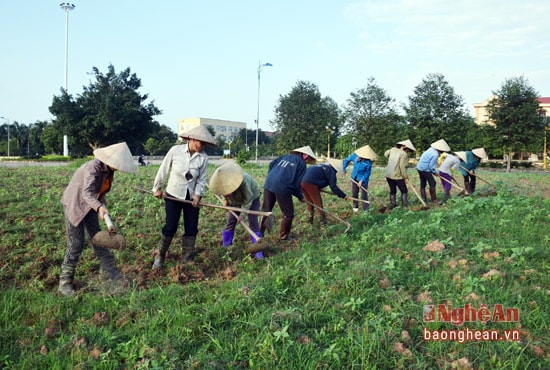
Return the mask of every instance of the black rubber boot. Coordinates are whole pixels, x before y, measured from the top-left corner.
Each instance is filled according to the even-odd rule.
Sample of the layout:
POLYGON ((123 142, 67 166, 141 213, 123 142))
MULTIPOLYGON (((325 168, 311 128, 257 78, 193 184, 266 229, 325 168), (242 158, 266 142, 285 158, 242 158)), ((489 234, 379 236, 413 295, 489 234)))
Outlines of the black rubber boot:
POLYGON ((424 202, 427 202, 427 195, 426 190, 425 188, 421 188, 420 191, 421 197, 424 202))
POLYGON ((436 193, 436 189, 434 188, 430 188, 429 191, 431 200, 433 204, 439 205, 441 204, 437 199, 436 193))
POLYGON ((168 237, 162 234, 161 235, 161 239, 159 242, 156 256, 155 257, 154 263, 152 268, 154 269, 163 268, 166 254, 170 246, 172 239, 172 237, 168 237))
POLYGON ((192 262, 194 261, 195 251, 195 246, 196 236, 182 236, 181 247, 182 245, 182 251, 183 261, 186 262, 192 262))
POLYGON ((402 193, 401 196, 401 200, 402 206, 403 208, 407 208, 408 206, 408 193, 402 193))
POLYGON ((390 201, 391 207, 392 209, 397 207, 396 199, 396 195, 394 194, 392 195, 390 195, 390 201))

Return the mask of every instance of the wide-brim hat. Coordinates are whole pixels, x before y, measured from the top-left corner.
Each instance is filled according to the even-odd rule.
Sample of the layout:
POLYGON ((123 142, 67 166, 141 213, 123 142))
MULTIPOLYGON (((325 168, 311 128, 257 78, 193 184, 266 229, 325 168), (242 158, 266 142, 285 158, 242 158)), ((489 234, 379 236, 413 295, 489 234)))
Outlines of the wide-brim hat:
POLYGON ((451 150, 449 146, 445 140, 443 139, 441 139, 437 141, 432 143, 431 146, 433 148, 439 151, 446 152, 451 150))
POLYGON ((233 162, 227 162, 216 169, 211 177, 209 184, 210 189, 214 194, 221 195, 227 195, 232 193, 239 188, 243 180, 244 174, 243 170, 237 163, 233 162))
POLYGON ((127 142, 122 142, 105 147, 96 149, 93 152, 94 156, 102 162, 110 167, 123 172, 132 173, 136 173, 137 169, 137 166, 133 159, 132 155, 126 143, 127 142))
POLYGON ((414 151, 416 151, 415 147, 414 146, 410 140, 411 139, 406 139, 408 140, 401 141, 396 144, 398 144, 403 145, 408 148, 414 151))
POLYGON ((339 173, 343 173, 344 172, 343 165, 343 160, 341 160, 333 158, 326 158, 327 162, 339 173))
POLYGON ((198 140, 204 143, 209 145, 216 146, 216 142, 214 137, 209 132, 205 125, 199 125, 184 132, 179 136, 186 140, 193 139, 198 140))
POLYGON ((485 148, 477 148, 472 150, 472 153, 478 157, 483 159, 487 159, 489 157, 484 149, 485 148))
POLYGON ((466 153, 465 151, 457 151, 459 152, 455 152, 455 155, 459 158, 464 162, 467 162, 467 158, 466 153))
POLYGON ((362 158, 369 159, 372 161, 376 160, 378 156, 377 155, 368 144, 364 146, 359 148, 355 151, 355 154, 362 158))
POLYGON ((311 162, 317 162, 317 158, 314 154, 310 146, 305 146, 295 149, 292 150, 291 153, 300 153, 308 155, 311 159, 311 162))

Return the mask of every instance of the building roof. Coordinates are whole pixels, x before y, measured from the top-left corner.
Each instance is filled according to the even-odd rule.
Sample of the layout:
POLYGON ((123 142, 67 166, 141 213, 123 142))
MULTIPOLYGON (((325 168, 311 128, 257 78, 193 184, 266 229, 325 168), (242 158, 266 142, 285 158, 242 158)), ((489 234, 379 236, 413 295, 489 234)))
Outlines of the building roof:
POLYGON ((550 104, 550 97, 539 97, 538 100, 540 104, 550 104))

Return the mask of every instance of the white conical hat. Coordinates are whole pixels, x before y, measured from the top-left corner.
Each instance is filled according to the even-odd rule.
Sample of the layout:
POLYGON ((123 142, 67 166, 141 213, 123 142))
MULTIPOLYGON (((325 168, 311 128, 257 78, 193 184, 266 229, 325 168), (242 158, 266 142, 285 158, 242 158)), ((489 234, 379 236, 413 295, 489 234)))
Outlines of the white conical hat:
POLYGON ((444 152, 446 152, 451 150, 449 146, 445 140, 443 139, 441 139, 437 141, 432 143, 431 146, 432 147, 437 150, 444 152))
POLYGON ((94 156, 102 162, 111 167, 117 170, 129 173, 136 173, 137 169, 137 166, 133 159, 132 155, 126 143, 127 142, 122 142, 105 147, 96 149, 93 152, 94 156))
POLYGON ((317 160, 317 159, 312 150, 310 146, 305 146, 295 149, 292 150, 291 153, 302 153, 308 155, 312 160, 316 162, 317 160))
POLYGON ((369 145, 365 145, 365 146, 358 148, 355 152, 358 156, 362 158, 369 159, 374 162, 377 158, 377 155, 372 149, 369 145))
POLYGON ((488 157, 484 149, 485 148, 477 148, 472 150, 472 153, 478 157, 483 159, 487 159, 488 157))
POLYGON ((227 195, 232 193, 239 188, 243 180, 244 174, 243 170, 237 163, 233 162, 227 162, 216 169, 213 174, 210 180, 209 185, 210 189, 214 194, 221 195, 227 195))
POLYGON ((457 151, 459 152, 455 152, 455 155, 460 158, 463 162, 467 162, 467 158, 466 153, 465 151, 457 151))
POLYGON ((415 147, 409 139, 406 140, 402 141, 401 141, 396 144, 398 144, 403 145, 408 148, 414 151, 416 151, 415 147))
POLYGON ((204 143, 209 145, 216 146, 216 142, 214 137, 209 132, 205 125, 199 125, 184 132, 179 136, 186 140, 193 139, 198 140, 204 143))
POLYGON ((332 158, 326 158, 327 162, 338 172, 336 173, 342 173, 344 172, 343 167, 343 161, 338 159, 332 158))

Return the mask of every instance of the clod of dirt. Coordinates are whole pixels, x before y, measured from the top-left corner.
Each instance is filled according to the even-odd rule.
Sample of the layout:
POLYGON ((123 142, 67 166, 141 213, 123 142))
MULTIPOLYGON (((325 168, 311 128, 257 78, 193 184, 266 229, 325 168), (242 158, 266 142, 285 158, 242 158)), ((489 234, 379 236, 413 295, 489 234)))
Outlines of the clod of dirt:
POLYGON ((445 249, 445 245, 443 244, 438 240, 434 240, 426 245, 423 249, 424 251, 439 252, 440 252, 445 249))

